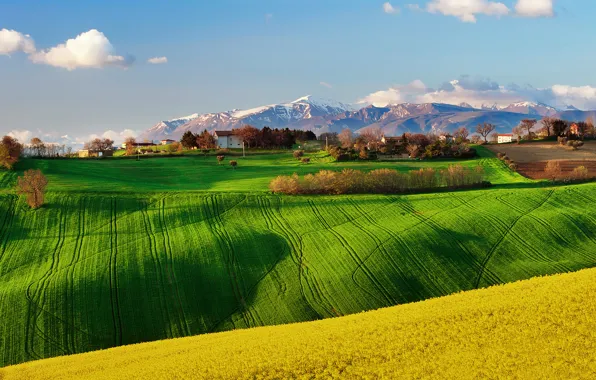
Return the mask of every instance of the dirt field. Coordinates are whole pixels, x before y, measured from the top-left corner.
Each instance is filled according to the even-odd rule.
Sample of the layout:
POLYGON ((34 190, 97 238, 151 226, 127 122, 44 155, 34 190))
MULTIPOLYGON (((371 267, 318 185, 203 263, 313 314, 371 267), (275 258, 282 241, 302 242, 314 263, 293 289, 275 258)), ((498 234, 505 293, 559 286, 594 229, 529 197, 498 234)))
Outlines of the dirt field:
POLYGON ((490 145, 486 146, 495 153, 504 153, 517 163, 519 168, 518 172, 527 177, 533 179, 545 179, 544 170, 547 161, 552 160, 560 161, 561 168, 564 174, 570 173, 575 167, 582 166, 588 168, 590 175, 596 178, 596 141, 587 141, 583 147, 576 151, 569 150, 555 142, 539 143, 490 145))

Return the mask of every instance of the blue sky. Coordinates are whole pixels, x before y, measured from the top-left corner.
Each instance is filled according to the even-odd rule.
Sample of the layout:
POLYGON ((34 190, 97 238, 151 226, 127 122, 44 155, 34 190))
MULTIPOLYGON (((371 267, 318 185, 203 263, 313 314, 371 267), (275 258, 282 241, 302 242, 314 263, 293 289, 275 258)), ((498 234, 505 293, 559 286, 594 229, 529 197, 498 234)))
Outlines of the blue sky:
MULTIPOLYGON (((596 54, 592 48, 596 27, 592 20, 596 10, 596 1, 581 0, 470 0, 479 6, 471 16, 461 15, 461 0, 390 1, 394 13, 384 12, 384 1, 359 0, 345 1, 328 0, 210 1, 60 1, 0 0, 0 28, 30 36, 36 48, 3 48, 0 36, 0 134, 16 130, 42 131, 48 134, 85 136, 111 130, 144 130, 160 120, 196 113, 214 112, 293 100, 309 93, 349 103, 364 99, 371 94, 389 95, 389 100, 422 99, 421 95, 434 93, 446 83, 467 74, 472 79, 463 100, 481 91, 478 99, 492 101, 495 94, 483 92, 482 83, 497 83, 500 87, 515 84, 524 88, 524 96, 563 102, 575 101, 590 108, 596 79, 593 73, 596 54), (94 28, 112 45, 111 58, 97 57, 96 68, 67 66, 47 50, 94 28), (553 15, 522 13, 515 11, 517 2, 553 4, 553 15), (167 57, 167 63, 151 64, 146 61, 153 57, 167 57), (566 86, 558 89, 554 98, 552 85, 566 86), (408 86, 416 79, 425 86, 408 86), (510 11, 504 15, 501 5, 510 11)), ((449 97, 439 95, 427 99, 451 101, 449 97)))

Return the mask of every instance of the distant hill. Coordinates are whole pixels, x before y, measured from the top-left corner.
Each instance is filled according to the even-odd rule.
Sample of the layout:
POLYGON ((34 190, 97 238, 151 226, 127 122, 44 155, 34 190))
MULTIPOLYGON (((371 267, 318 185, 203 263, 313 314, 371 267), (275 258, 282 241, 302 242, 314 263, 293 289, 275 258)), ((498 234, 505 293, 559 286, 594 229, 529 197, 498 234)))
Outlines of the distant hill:
POLYGON ((51 359, 0 369, 0 379, 30 379, 197 378, 237 379, 242 378, 329 378, 334 377, 357 378, 484 378, 488 374, 495 378, 595 378, 596 370, 592 363, 596 352, 593 342, 596 310, 596 268, 575 273, 534 279, 492 288, 467 292, 422 302, 320 321, 214 334, 121 347, 108 350, 51 359))
POLYGON ((472 129, 480 123, 491 123, 497 125, 497 132, 509 132, 525 118, 533 118, 540 119, 546 116, 560 117, 569 120, 585 121, 588 117, 596 115, 596 111, 581 111, 570 105, 564 111, 542 103, 528 102, 513 103, 505 107, 483 105, 478 109, 467 103, 456 105, 437 103, 416 104, 408 103, 388 105, 384 107, 350 105, 334 101, 305 96, 289 103, 282 103, 258 107, 246 110, 235 110, 217 113, 197 114, 175 119, 159 122, 138 137, 142 140, 156 140, 166 138, 179 139, 187 130, 197 134, 203 130, 229 130, 242 127, 247 124, 260 128, 265 127, 310 130, 318 134, 326 132, 338 132, 347 128, 357 133, 365 128, 380 128, 385 134, 394 135, 410 132, 451 132, 460 127, 472 129))

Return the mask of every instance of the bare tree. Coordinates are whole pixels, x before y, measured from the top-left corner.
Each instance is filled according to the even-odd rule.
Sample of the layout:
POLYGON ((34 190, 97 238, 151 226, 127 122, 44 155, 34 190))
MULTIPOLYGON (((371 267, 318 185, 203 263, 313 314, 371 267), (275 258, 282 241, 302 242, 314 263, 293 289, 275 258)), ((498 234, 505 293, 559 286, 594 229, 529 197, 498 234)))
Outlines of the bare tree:
POLYGON ((380 128, 378 127, 370 127, 372 128, 368 128, 360 133, 360 137, 362 137, 366 142, 368 146, 372 149, 377 150, 379 144, 380 144, 382 136, 382 132, 380 128))
POLYGON ((46 188, 48 181, 39 169, 31 169, 24 172, 24 175, 18 178, 17 183, 17 190, 18 194, 23 194, 27 196, 27 203, 32 209, 36 209, 40 207, 44 204, 44 197, 46 188))
POLYGON ((554 128, 553 129, 555 119, 551 117, 544 117, 541 122, 542 122, 542 131, 549 137, 553 134, 554 128))
POLYGON ((465 127, 460 127, 454 131, 453 136, 456 140, 458 142, 463 142, 467 140, 469 135, 469 130, 465 127))
POLYGON ((537 124, 537 120, 533 119, 525 119, 521 122, 520 126, 522 129, 527 131, 528 135, 528 140, 532 140, 532 128, 537 124))
POLYGON ((484 139, 485 143, 489 142, 488 141, 488 137, 496 128, 496 126, 492 124, 488 123, 482 123, 484 124, 479 124, 476 128, 476 132, 481 135, 484 139))
POLYGON ((516 136, 518 144, 519 143, 520 143, 522 139, 523 133, 523 128, 520 127, 522 126, 518 126, 513 128, 512 133, 516 136))
POLYGON ((30 145, 33 152, 35 152, 35 156, 38 157, 42 157, 43 154, 45 149, 45 146, 42 140, 36 137, 35 137, 30 140, 30 145))
POLYGON ((351 130, 346 128, 339 133, 338 138, 341 144, 342 148, 351 148, 353 145, 353 135, 351 130))

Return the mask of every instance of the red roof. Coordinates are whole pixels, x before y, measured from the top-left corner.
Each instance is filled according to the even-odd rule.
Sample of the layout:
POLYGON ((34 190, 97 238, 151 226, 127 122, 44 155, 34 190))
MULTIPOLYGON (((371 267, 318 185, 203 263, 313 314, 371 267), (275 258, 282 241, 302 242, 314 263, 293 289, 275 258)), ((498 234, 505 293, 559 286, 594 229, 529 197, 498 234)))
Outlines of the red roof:
POLYGON ((503 137, 507 136, 512 137, 515 135, 511 134, 498 134, 499 137, 503 136, 503 137))

